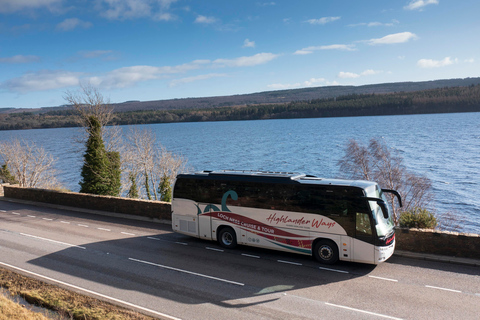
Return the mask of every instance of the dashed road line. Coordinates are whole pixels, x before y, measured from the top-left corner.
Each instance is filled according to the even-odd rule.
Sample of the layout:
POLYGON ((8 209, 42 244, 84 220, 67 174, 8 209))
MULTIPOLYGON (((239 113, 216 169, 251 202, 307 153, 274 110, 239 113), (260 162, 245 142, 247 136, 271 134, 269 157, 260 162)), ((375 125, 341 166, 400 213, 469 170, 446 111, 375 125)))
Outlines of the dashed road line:
POLYGON ((49 218, 41 218, 44 220, 49 221, 53 221, 53 219, 49 218))
POLYGON ((401 320, 401 318, 394 317, 377 313, 363 310, 349 307, 340 305, 333 304, 331 303, 325 302, 326 305, 330 306, 344 309, 348 310, 362 313, 376 316, 388 319, 399 320, 401 320))
POLYGON ((135 236, 135 234, 127 232, 121 232, 121 234, 133 236, 135 236))
POLYGON ((341 270, 328 268, 323 267, 319 267, 319 269, 327 271, 337 272, 339 273, 350 274, 348 273, 350 272, 341 270))
POLYGON ((389 281, 394 282, 399 282, 397 281, 399 280, 386 278, 374 276, 369 275, 368 277, 381 280, 389 281))
POLYGON ((240 255, 252 258, 255 258, 260 259, 260 256, 252 255, 243 253, 240 255))
POLYGON ((77 224, 77 226, 82 227, 89 228, 89 226, 87 225, 81 224, 77 224))
POLYGON ((27 217, 34 218, 36 218, 36 216, 31 215, 27 215, 27 217))
POLYGON ((245 284, 233 281, 220 278, 202 274, 185 270, 167 266, 158 264, 155 263, 142 260, 135 259, 133 258, 129 258, 129 260, 141 263, 158 267, 170 270, 184 273, 201 277, 213 280, 219 281, 236 285, 240 286, 244 286, 245 284))
POLYGON ((209 247, 205 247, 205 249, 213 251, 221 252, 225 252, 223 251, 225 250, 216 248, 209 247))
POLYGON ((110 232, 112 230, 105 228, 97 228, 98 230, 110 232))
POLYGON ((50 242, 59 244, 70 247, 74 247, 82 249, 87 249, 84 247, 67 243, 50 239, 41 237, 28 234, 22 233, 20 233, 21 235, 37 239, 50 242))
POLYGON ((176 244, 185 245, 185 246, 189 244, 188 243, 180 242, 175 242, 176 244))
POLYGON ((8 211, 4 210, 0 210, 0 212, 6 213, 8 211))
POLYGON ((60 223, 69 224, 71 223, 67 221, 60 221, 60 223))
POLYGON ((20 215, 20 213, 15 212, 11 212, 11 214, 16 215, 20 215))
POLYGON ((439 287, 431 286, 427 285, 424 287, 435 289, 446 291, 458 293, 462 293, 462 291, 451 289, 439 287))
POLYGON ((281 263, 295 265, 302 266, 302 264, 300 263, 288 261, 282 260, 278 260, 276 261, 281 263))

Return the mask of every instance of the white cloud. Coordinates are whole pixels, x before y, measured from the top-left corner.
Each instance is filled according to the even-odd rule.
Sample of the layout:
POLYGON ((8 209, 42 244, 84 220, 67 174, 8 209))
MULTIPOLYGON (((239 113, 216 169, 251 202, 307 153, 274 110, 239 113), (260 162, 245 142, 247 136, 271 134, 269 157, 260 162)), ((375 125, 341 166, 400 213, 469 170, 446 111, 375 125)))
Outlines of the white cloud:
POLYGON ((408 5, 404 6, 404 9, 409 10, 423 10, 424 7, 431 4, 437 4, 439 3, 438 0, 411 0, 408 5))
POLYGON ((387 27, 391 27, 399 23, 399 21, 394 19, 392 22, 388 23, 375 22, 361 23, 346 25, 349 27, 367 26, 368 27, 380 27, 384 26, 387 27))
POLYGON ((418 66, 422 68, 433 68, 442 67, 454 64, 454 63, 458 63, 458 59, 453 60, 449 57, 447 57, 442 60, 424 59, 422 59, 418 60, 417 65, 418 66))
POLYGON ((55 12, 60 11, 63 0, 0 0, 0 13, 10 13, 19 11, 30 10, 35 10, 44 8, 50 11, 55 12))
POLYGON ((333 45, 315 46, 306 47, 296 51, 294 54, 299 55, 304 55, 313 53, 314 51, 323 50, 334 50, 351 51, 355 51, 356 49, 354 45, 334 44, 333 45))
POLYGON ((469 63, 473 63, 476 61, 472 58, 464 60, 464 62, 469 63))
POLYGON ((401 33, 392 34, 376 39, 371 39, 364 42, 366 42, 371 45, 391 44, 402 43, 408 42, 410 40, 419 38, 413 33, 409 32, 403 32, 401 33))
POLYGON ((279 83, 267 85, 268 88, 281 90, 282 89, 288 89, 304 87, 308 87, 317 86, 321 84, 324 85, 338 85, 337 81, 331 82, 330 82, 323 78, 309 78, 311 79, 301 82, 299 82, 291 84, 283 84, 279 83))
POLYGON ((246 38, 242 47, 244 48, 249 47, 254 48, 255 46, 255 41, 250 41, 247 37, 247 40, 246 38))
POLYGON ((233 59, 217 59, 213 61, 214 65, 222 67, 236 67, 253 66, 263 64, 268 62, 278 57, 279 55, 271 53, 261 53, 251 56, 245 56, 233 59))
POLYGON ((371 69, 368 69, 359 74, 350 72, 339 72, 338 77, 344 79, 349 79, 358 78, 362 76, 366 76, 378 74, 382 73, 384 71, 380 71, 371 69))
POLYGON ((101 15, 108 19, 116 20, 117 19, 133 19, 146 17, 161 21, 166 21, 175 20, 176 16, 168 12, 172 3, 176 2, 178 0, 99 0, 95 8, 99 11, 101 15))
POLYGON ((274 6, 277 4, 274 2, 263 2, 261 3, 257 3, 258 6, 264 6, 262 7, 270 6, 274 6))
POLYGON ((55 27, 59 31, 69 31, 74 29, 78 27, 85 29, 92 27, 92 23, 91 22, 83 21, 77 18, 70 18, 66 19, 55 27))
POLYGON ((313 25, 324 25, 328 23, 333 22, 340 19, 341 17, 337 16, 339 17, 324 17, 317 19, 310 19, 305 22, 307 22, 313 25))
POLYGON ((341 78, 345 79, 346 78, 356 78, 360 77, 360 75, 355 73, 347 72, 339 72, 338 77, 341 78))
POLYGON ((221 73, 210 73, 212 74, 207 74, 189 77, 173 80, 170 82, 169 86, 172 87, 196 81, 205 80, 217 77, 223 77, 227 76, 227 74, 221 73))
POLYGON ((45 70, 35 72, 27 73, 20 77, 8 80, 0 86, 12 92, 25 93, 35 91, 42 91, 67 87, 79 85, 81 73, 58 70, 59 71, 45 70))
POLYGON ((201 15, 198 15, 194 22, 196 23, 209 24, 215 23, 217 20, 217 19, 213 17, 209 17, 201 15))
MULTIPOLYGON (((191 62, 174 66, 160 66, 162 67, 144 65, 132 66, 119 68, 106 73, 87 77, 83 74, 78 72, 60 71, 44 71, 29 73, 17 78, 11 79, 1 84, 0 87, 8 91, 24 93, 27 92, 54 89, 78 85, 82 81, 88 81, 93 85, 102 88, 122 88, 129 87, 141 82, 166 78, 176 74, 186 73, 190 71, 202 68, 247 67, 255 66, 269 62, 280 55, 269 53, 260 53, 252 56, 245 56, 232 59, 200 60, 195 60, 191 62)), ((173 85, 206 79, 214 77, 226 76, 226 74, 212 73, 213 74, 189 77, 171 81, 173 85)), ((99 50, 98 51, 80 52, 79 55, 88 58, 92 58, 105 55, 111 52, 99 50)), ((10 63, 14 60, 20 61, 26 58, 5 58, 4 62, 10 63)))
POLYGON ((38 62, 40 61, 40 57, 32 55, 26 55, 28 56, 22 55, 14 55, 16 56, 0 58, 0 63, 17 64, 30 63, 34 62, 38 62))

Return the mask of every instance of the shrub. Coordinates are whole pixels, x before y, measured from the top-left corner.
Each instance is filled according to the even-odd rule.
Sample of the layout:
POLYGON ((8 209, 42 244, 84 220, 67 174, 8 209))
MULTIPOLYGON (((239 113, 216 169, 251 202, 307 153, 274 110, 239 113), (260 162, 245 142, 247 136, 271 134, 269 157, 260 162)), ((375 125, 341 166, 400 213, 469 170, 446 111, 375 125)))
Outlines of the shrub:
POLYGON ((400 215, 400 226, 409 228, 432 229, 437 226, 437 220, 434 214, 426 209, 417 207, 411 210, 402 212, 400 215))

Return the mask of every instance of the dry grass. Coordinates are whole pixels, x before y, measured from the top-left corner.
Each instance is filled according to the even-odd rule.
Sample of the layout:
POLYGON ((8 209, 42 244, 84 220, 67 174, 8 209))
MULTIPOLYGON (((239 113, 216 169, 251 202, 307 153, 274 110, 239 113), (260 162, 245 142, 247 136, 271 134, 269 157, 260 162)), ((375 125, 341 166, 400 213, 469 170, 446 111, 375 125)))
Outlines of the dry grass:
POLYGON ((31 311, 1 295, 0 296, 0 320, 9 320, 13 319, 18 320, 50 320, 42 315, 31 311))
MULTIPOLYGON (((77 320, 128 320, 132 319, 147 320, 155 319, 130 310, 87 296, 83 295, 21 275, 5 269, 0 268, 0 286, 6 289, 13 295, 19 295, 30 303, 56 311, 67 318, 77 320)), ((0 317, 0 320, 7 319, 20 319, 15 312, 13 317, 0 317)), ((3 301, 0 304, 0 313, 4 314, 3 305, 10 309, 3 301)), ((44 317, 35 318, 33 317, 27 317, 24 319, 48 319, 44 317)))

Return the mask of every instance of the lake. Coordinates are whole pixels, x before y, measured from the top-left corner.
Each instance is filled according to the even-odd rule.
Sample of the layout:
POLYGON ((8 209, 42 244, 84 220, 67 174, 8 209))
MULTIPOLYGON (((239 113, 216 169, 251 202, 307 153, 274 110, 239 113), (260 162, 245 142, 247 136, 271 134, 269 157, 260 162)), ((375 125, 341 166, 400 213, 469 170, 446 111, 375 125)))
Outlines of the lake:
MULTIPOLYGON (((452 212, 461 223, 461 232, 480 233, 480 198, 475 194, 479 190, 480 178, 480 113, 446 114, 358 117, 302 119, 157 124, 135 126, 152 130, 156 135, 158 141, 170 151, 188 159, 188 166, 194 170, 245 169, 301 172, 328 178, 339 177, 338 162, 344 154, 344 149, 350 138, 366 143, 372 138, 382 138, 392 150, 402 157, 408 170, 425 175, 432 180, 435 197, 433 209, 441 215, 452 212)), ((75 141, 80 132, 78 128, 61 128, 11 131, 0 131, 0 141, 16 138, 32 141, 43 147, 57 159, 57 168, 61 173, 59 180, 70 190, 78 192, 84 147, 75 141)), ((127 135, 131 126, 122 126, 123 133, 127 135)))

